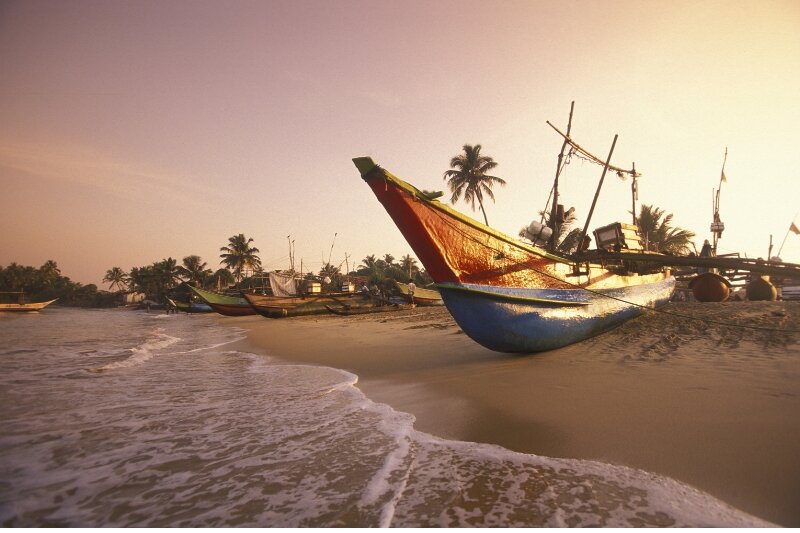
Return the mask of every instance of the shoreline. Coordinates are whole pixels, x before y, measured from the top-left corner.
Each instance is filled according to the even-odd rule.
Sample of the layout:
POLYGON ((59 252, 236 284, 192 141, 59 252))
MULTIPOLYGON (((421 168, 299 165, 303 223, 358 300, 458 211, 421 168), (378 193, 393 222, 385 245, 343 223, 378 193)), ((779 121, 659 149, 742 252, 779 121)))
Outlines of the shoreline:
MULTIPOLYGON (((329 366, 358 375, 358 386, 369 399, 415 416, 414 429, 446 439, 495 444, 514 451, 542 456, 593 460, 632 467, 664 475, 701 490, 745 512, 780 525, 800 527, 800 446, 800 334, 710 324, 652 312, 597 337, 558 350, 529 355, 502 354, 483 348, 463 334, 444 307, 419 307, 407 311, 346 317, 332 316, 302 317, 274 320, 254 316, 220 321, 249 331, 241 349, 265 354, 289 363, 329 366)), ((720 304, 672 303, 666 308, 674 313, 707 317, 722 323, 739 321, 765 328, 800 329, 800 302, 727 302, 720 304)))

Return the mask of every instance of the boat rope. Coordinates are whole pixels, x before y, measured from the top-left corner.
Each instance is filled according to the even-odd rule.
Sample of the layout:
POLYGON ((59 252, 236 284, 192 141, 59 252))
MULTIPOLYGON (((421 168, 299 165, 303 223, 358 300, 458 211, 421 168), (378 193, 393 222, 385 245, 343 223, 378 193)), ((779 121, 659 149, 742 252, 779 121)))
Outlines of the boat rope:
POLYGON ((573 147, 576 155, 583 160, 605 167, 607 165, 608 169, 614 171, 621 179, 626 174, 635 178, 642 176, 633 168, 629 170, 608 164, 607 162, 596 156, 581 146, 565 133, 561 132, 558 128, 548 121, 545 122, 567 141, 566 142, 573 147))
MULTIPOLYGON (((537 273, 574 287, 574 288, 583 290, 592 294, 615 300, 628 305, 655 312, 675 316, 681 318, 730 327, 788 333, 800 333, 800 329, 791 329, 775 328, 722 321, 691 315, 687 315, 632 302, 596 290, 583 287, 574 283, 533 267, 526 265, 527 268, 537 273)), ((497 249, 464 231, 457 226, 442 213, 435 209, 431 209, 443 222, 465 238, 474 242, 488 249, 496 256, 502 254, 503 250, 497 249)), ((518 265, 523 265, 523 262, 511 263, 511 266, 518 265)))

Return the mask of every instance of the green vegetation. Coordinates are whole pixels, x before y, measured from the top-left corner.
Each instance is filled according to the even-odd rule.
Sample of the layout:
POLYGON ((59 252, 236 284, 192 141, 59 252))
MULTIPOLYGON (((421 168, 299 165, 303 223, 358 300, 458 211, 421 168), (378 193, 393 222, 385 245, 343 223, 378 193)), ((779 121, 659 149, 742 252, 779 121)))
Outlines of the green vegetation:
POLYGON ((463 145, 464 153, 453 157, 450 162, 451 170, 447 170, 444 174, 444 178, 447 182, 451 192, 451 202, 455 203, 463 195, 465 201, 469 203, 474 211, 476 199, 484 217, 485 223, 488 227, 488 220, 483 203, 484 194, 494 202, 495 198, 491 188, 496 184, 507 185, 504 179, 487 174, 498 165, 492 157, 481 155, 482 146, 478 144, 474 146, 470 145, 463 145))
POLYGON ((254 271, 259 271, 261 268, 261 261, 255 254, 260 253, 259 249, 251 246, 252 238, 246 238, 242 233, 229 238, 229 243, 227 246, 220 248, 222 263, 232 271, 237 283, 241 281, 244 271, 248 268, 254 271))
POLYGON ((379 284, 387 280, 406 282, 410 279, 414 280, 415 284, 422 286, 431 284, 433 280, 425 270, 421 270, 417 265, 417 261, 408 254, 402 257, 399 262, 395 262, 395 258, 391 254, 387 254, 381 259, 376 259, 375 255, 370 255, 364 258, 359 266, 349 275, 362 277, 367 279, 369 283, 374 283, 379 284))
MULTIPOLYGON (((242 286, 258 285, 257 277, 262 273, 260 259, 255 255, 259 250, 251 246, 252 240, 240 234, 230 238, 221 262, 229 267, 212 271, 199 255, 190 255, 183 258, 181 266, 172 256, 145 266, 132 267, 129 273, 119 267, 112 267, 106 271, 103 282, 108 284, 110 291, 99 290, 95 284, 84 285, 74 282, 62 275, 55 261, 49 260, 38 269, 13 263, 5 267, 0 266, 0 292, 24 291, 26 301, 44 301, 58 298, 60 305, 88 307, 112 307, 122 303, 122 294, 127 292, 144 294, 145 298, 160 303, 184 282, 204 288, 219 289, 235 283, 242 286)), ((305 278, 323 281, 327 289, 338 289, 346 278, 356 278, 390 289, 395 281, 407 282, 410 278, 421 287, 432 283, 430 276, 418 267, 417 262, 411 255, 405 255, 397 262, 392 254, 385 254, 381 260, 374 255, 367 256, 358 267, 345 275, 340 268, 329 263, 323 266, 318 274, 308 273, 305 278)), ((16 299, 8 296, 9 301, 16 299)))
MULTIPOLYGON (((98 291, 95 284, 84 285, 72 281, 67 277, 62 275, 55 261, 49 259, 39 268, 19 265, 14 262, 5 267, 0 266, 0 292, 10 292, 23 291, 25 295, 25 302, 46 301, 59 298, 58 305, 66 305, 88 307, 98 307, 111 306, 115 304, 115 299, 107 293, 98 291)), ((4 295, 4 301, 16 302, 14 295, 4 295)))
POLYGON ((665 215, 665 211, 652 205, 642 204, 637 219, 640 234, 648 250, 677 255, 685 255, 689 253, 692 240, 696 234, 688 230, 672 226, 673 213, 665 215))
POLYGON ((212 270, 207 268, 207 263, 203 261, 198 255, 191 255, 183 258, 183 265, 176 268, 178 276, 190 284, 199 287, 205 286, 207 281, 213 274, 212 270))

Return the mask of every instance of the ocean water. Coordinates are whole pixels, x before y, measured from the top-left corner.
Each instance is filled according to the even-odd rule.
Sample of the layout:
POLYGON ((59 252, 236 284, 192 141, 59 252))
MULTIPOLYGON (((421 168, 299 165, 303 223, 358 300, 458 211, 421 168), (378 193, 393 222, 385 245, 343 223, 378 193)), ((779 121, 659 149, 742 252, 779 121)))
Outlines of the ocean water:
POLYGON ((496 446, 444 440, 415 430, 412 416, 371 401, 358 390, 356 375, 330 368, 284 364, 268 356, 234 350, 244 332, 211 315, 173 315, 115 310, 73 310, 56 308, 33 314, 0 314, 0 525, 7 527, 52 526, 174 527, 217 526, 756 526, 768 525, 688 486, 659 475, 598 462, 549 458, 512 452, 496 446))

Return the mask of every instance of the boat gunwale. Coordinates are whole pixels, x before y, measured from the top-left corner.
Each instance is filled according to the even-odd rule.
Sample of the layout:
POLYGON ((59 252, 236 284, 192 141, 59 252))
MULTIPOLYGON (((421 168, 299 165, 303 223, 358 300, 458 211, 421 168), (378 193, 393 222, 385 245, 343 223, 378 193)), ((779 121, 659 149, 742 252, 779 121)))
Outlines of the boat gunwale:
POLYGON ((565 264, 572 264, 576 262, 564 256, 555 255, 547 251, 520 241, 506 234, 492 228, 434 199, 430 198, 414 186, 397 177, 387 170, 374 162, 371 157, 352 158, 361 175, 362 179, 366 182, 375 179, 384 179, 428 206, 441 212, 471 227, 527 252, 552 261, 565 264), (365 172, 362 168, 366 168, 367 160, 374 166, 365 172))
MULTIPOLYGON (((567 300, 561 300, 545 298, 540 298, 515 295, 478 289, 457 284, 447 283, 437 283, 436 286, 441 289, 451 290, 488 297, 492 299, 509 301, 523 303, 556 305, 566 307, 579 307, 591 305, 591 301, 567 300)), ((586 289, 577 289, 581 291, 586 289)))

